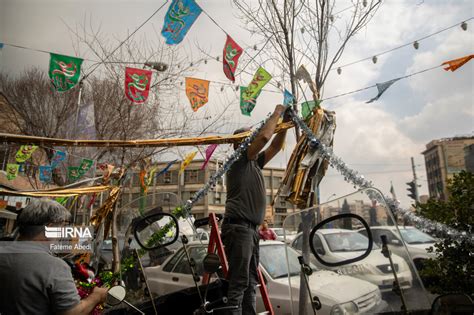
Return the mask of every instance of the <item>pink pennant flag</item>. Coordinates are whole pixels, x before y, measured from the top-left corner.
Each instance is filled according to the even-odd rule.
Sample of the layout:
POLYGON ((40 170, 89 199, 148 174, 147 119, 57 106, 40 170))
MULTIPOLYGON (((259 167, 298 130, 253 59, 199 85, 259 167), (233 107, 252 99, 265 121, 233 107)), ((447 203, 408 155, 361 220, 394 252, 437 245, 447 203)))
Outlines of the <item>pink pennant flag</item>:
POLYGON ((206 159, 201 168, 201 170, 204 170, 208 163, 213 153, 217 147, 219 145, 215 144, 210 144, 206 149, 206 159))

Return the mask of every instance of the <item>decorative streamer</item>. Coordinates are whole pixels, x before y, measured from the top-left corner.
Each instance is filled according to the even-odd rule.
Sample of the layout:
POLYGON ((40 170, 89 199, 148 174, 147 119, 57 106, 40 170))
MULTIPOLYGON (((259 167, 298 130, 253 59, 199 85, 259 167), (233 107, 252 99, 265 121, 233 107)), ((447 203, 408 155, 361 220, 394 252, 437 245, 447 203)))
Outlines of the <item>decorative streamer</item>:
POLYGON ((135 103, 143 103, 147 100, 151 83, 152 73, 150 70, 138 69, 134 68, 126 67, 125 76, 125 94, 129 100, 135 103))
POLYGON ((161 175, 166 173, 174 163, 178 161, 177 159, 176 159, 172 161, 167 164, 166 167, 161 170, 156 176, 159 177, 161 175))
POLYGON ((208 101, 209 81, 195 78, 185 77, 186 89, 186 94, 190 102, 192 108, 195 112, 201 107, 205 105, 208 101))
POLYGON ((194 158, 197 153, 197 151, 195 151, 187 155, 181 164, 180 169, 178 174, 182 174, 185 169, 191 162, 194 158))
POLYGON ((378 94, 375 97, 365 103, 370 103, 375 101, 379 99, 380 97, 392 84, 401 79, 402 78, 395 78, 397 79, 392 79, 392 80, 381 83, 377 83, 376 86, 378 90, 378 94))
MULTIPOLYGON (((358 174, 358 172, 350 169, 342 159, 334 155, 332 148, 320 143, 306 124, 290 109, 290 113, 294 122, 305 134, 308 139, 310 146, 315 147, 322 152, 322 157, 328 160, 331 166, 340 172, 344 176, 344 180, 353 184, 355 189, 358 187, 362 189, 371 188, 373 187, 372 182, 365 179, 363 175, 358 174)), ((371 191, 368 191, 369 198, 374 199, 381 203, 386 201, 392 211, 401 215, 415 224, 418 228, 441 236, 446 235, 450 235, 454 237, 464 238, 470 242, 474 242, 473 236, 469 235, 464 232, 460 232, 441 223, 432 221, 428 219, 419 217, 410 210, 400 208, 397 201, 386 196, 383 198, 380 194, 376 194, 371 191)))
POLYGON ((173 0, 165 16, 163 28, 161 33, 166 39, 166 43, 170 45, 178 44, 182 41, 192 25, 201 13, 202 9, 197 4, 194 0, 173 0))
POLYGON ((284 91, 284 96, 283 105, 286 106, 291 106, 293 104, 294 100, 294 96, 286 89, 284 91))
POLYGON ((255 98, 249 100, 245 100, 244 98, 245 92, 247 88, 241 86, 240 89, 240 106, 241 112, 243 115, 250 116, 252 111, 256 105, 256 100, 260 94, 261 91, 258 92, 255 98))
POLYGON ((3 49, 4 45, 4 44, 0 42, 0 50, 3 49))
POLYGON ((258 94, 269 81, 271 80, 272 76, 262 67, 260 67, 256 72, 251 82, 248 86, 244 93, 244 100, 251 100, 255 98, 257 98, 258 94))
POLYGON ((79 58, 61 55, 50 53, 49 76, 53 85, 57 91, 61 92, 69 90, 77 84, 79 80, 80 75, 80 71, 83 59, 79 58))
POLYGON ((44 183, 50 183, 52 180, 52 167, 49 165, 42 165, 44 166, 39 166, 39 180, 44 183))
POLYGON ((79 167, 79 172, 80 176, 82 176, 87 173, 92 166, 94 162, 93 160, 87 159, 82 159, 81 163, 79 167))
POLYGON ((22 145, 16 154, 16 162, 21 163, 23 163, 30 158, 33 153, 38 147, 39 146, 31 145, 22 145))
POLYGON ((444 70, 449 71, 449 70, 453 72, 464 65, 465 64, 474 57, 474 54, 473 54, 460 58, 456 59, 447 61, 442 63, 442 65, 448 65, 448 67, 445 67, 444 70))
POLYGON ((52 169, 55 169, 59 164, 65 160, 67 155, 65 152, 57 150, 54 155, 51 161, 51 165, 52 169))
POLYGON ((156 166, 152 168, 149 173, 147 177, 146 184, 148 186, 150 186, 152 183, 154 173, 158 170, 158 168, 160 167, 156 166))
POLYGON ((235 71, 238 64, 238 60, 241 55, 243 51, 241 47, 227 34, 227 39, 224 47, 223 54, 223 70, 227 78, 233 82, 235 82, 235 71))
POLYGON ((6 168, 7 178, 8 180, 12 180, 16 178, 18 174, 20 164, 14 164, 8 163, 6 168))
POLYGON ((147 170, 141 170, 139 174, 139 177, 141 189, 142 189, 144 194, 146 194, 148 188, 145 181, 146 171, 147 170))
POLYGON ((206 157, 205 161, 201 167, 201 170, 204 170, 208 163, 211 157, 218 145, 216 144, 210 144, 206 149, 205 154, 206 152, 206 157))

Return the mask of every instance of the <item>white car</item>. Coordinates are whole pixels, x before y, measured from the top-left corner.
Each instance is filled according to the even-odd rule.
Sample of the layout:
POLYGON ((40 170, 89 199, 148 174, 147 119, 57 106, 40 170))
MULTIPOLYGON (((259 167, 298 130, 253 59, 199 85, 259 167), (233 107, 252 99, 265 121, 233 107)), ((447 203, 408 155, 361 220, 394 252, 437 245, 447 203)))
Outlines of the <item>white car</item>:
MULTIPOLYGON (((398 227, 400 234, 399 234, 395 226, 375 226, 371 228, 374 243, 381 244, 380 235, 386 235, 389 248, 393 253, 404 257, 405 248, 401 239, 400 240, 400 235, 405 244, 411 259, 412 259, 417 269, 421 268, 425 259, 436 258, 436 253, 428 253, 427 249, 435 244, 437 240, 425 233, 412 226, 398 227)), ((366 236, 366 230, 364 229, 358 232, 366 236)))
MULTIPOLYGON (((339 262, 362 255, 367 248, 368 244, 368 238, 354 230, 340 229, 320 229, 315 233, 314 242, 314 247, 320 256, 324 261, 332 263, 339 262)), ((381 250, 374 242, 372 252, 365 258, 359 261, 341 266, 333 267, 324 266, 311 255, 311 262, 322 268, 336 271, 341 274, 350 275, 370 282, 378 286, 382 292, 391 291, 393 286, 394 277, 391 269, 389 260, 381 254, 381 250)), ((411 288, 413 279, 411 272, 407 263, 404 259, 392 253, 392 258, 397 274, 402 289, 411 288)), ((299 233, 291 245, 295 250, 302 251, 302 233, 299 233)))
POLYGON ((269 228, 274 231, 277 237, 277 239, 276 240, 288 243, 288 244, 291 243, 296 236, 296 233, 293 233, 287 230, 284 230, 284 228, 269 228))
MULTIPOLYGON (((371 283, 325 270, 317 270, 310 276, 309 281, 313 296, 317 296, 322 303, 322 307, 317 314, 361 314, 379 312, 387 306, 386 302, 382 300, 380 290, 371 283)), ((289 285, 288 270, 290 270, 290 275, 294 304, 294 311, 297 315, 300 277, 300 266, 297 259, 298 253, 280 241, 260 241, 260 268, 265 279, 271 302, 275 313, 283 315, 291 314, 291 301, 289 291, 289 285), (288 248, 289 269, 287 268, 285 248, 288 248)), ((182 248, 160 266, 145 268, 145 272, 151 292, 159 296, 194 286, 186 256, 182 248)), ((202 261, 207 252, 207 245, 193 242, 188 246, 190 257, 195 260, 198 275, 203 273, 202 261)), ((262 312, 265 310, 257 288, 257 311, 262 312)), ((311 307, 308 303, 308 311, 312 312, 311 307)))

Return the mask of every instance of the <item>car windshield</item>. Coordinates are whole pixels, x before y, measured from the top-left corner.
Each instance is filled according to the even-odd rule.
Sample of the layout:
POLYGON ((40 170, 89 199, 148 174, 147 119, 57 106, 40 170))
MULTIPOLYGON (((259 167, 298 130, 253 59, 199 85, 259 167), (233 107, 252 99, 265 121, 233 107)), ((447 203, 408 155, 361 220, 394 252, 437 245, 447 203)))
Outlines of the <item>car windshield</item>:
MULTIPOLYGON (((294 250, 292 248, 288 248, 288 258, 289 266, 287 266, 285 248, 285 244, 277 244, 273 245, 260 246, 260 263, 273 279, 288 277, 288 269, 291 277, 299 274, 301 269, 298 259, 299 254, 294 250)), ((314 270, 317 270, 315 266, 311 264, 311 268, 314 270)))
MULTIPOLYGON (((365 251, 368 247, 369 242, 367 237, 356 232, 349 231, 345 232, 341 232, 328 234, 323 234, 324 238, 328 245, 331 252, 344 252, 361 251, 365 251)), ((375 243, 374 246, 375 249, 375 243)))
POLYGON ((436 240, 430 236, 419 230, 414 228, 410 229, 400 228, 400 232, 404 241, 409 244, 417 244, 432 243, 436 242, 436 240))

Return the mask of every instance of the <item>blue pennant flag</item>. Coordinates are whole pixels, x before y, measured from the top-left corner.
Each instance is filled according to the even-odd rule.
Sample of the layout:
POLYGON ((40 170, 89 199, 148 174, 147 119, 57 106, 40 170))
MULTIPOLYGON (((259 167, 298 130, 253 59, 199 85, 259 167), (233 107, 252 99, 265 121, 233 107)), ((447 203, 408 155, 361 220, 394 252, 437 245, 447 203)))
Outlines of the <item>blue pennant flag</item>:
POLYGON ((291 105, 293 102, 294 98, 293 96, 289 91, 285 89, 284 92, 284 98, 283 105, 286 106, 291 106, 291 105))
POLYGON ((0 48, 1 50, 4 46, 4 44, 0 42, 0 48))
POLYGON ((168 163, 165 168, 164 168, 157 173, 156 176, 157 177, 167 172, 172 165, 177 161, 179 160, 176 160, 178 159, 174 160, 168 163))
POLYGON ((197 4, 194 0, 173 0, 166 14, 164 23, 163 28, 161 33, 166 39, 166 43, 170 45, 179 44, 183 39, 190 28, 202 11, 202 10, 197 4))
POLYGON ((377 83, 376 86, 378 90, 378 93, 375 97, 365 103, 370 103, 375 101, 379 99, 382 94, 394 83, 399 80, 401 79, 399 78, 395 78, 397 79, 392 79, 392 80, 381 83, 377 83))

